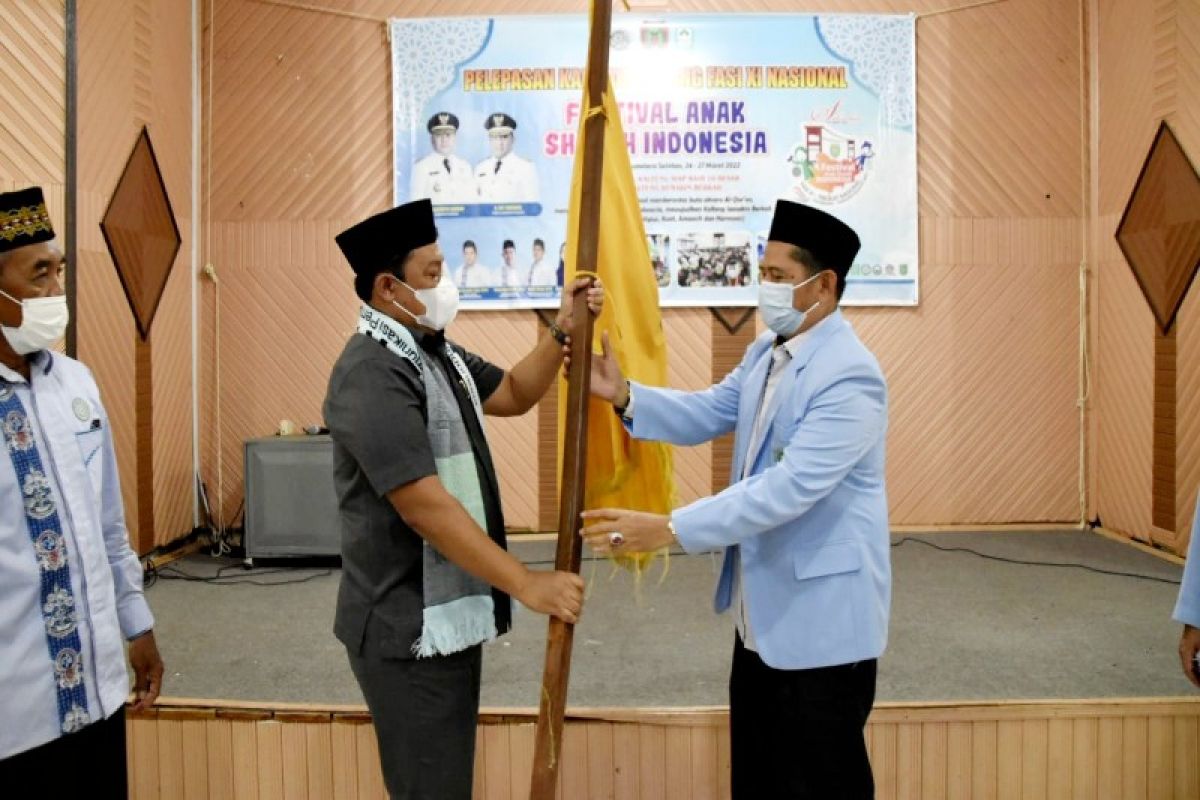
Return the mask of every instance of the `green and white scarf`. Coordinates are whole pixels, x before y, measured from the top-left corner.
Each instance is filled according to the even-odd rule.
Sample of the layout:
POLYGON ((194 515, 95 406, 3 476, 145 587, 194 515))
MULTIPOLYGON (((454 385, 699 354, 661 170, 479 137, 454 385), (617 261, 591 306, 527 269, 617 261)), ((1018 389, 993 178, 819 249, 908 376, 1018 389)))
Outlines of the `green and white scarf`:
MULTIPOLYGON (((428 364, 408 328, 364 304, 359 313, 358 332, 385 345, 389 350, 413 364, 422 378, 426 394, 427 430, 439 478, 449 493, 460 502, 486 535, 487 524, 483 493, 468 432, 452 387, 444 371, 428 364)), ((497 637, 491 586, 466 572, 440 554, 427 540, 423 540, 423 619, 421 635, 413 645, 413 653, 419 657, 451 654, 497 637)), ((478 390, 465 363, 447 342, 444 352, 470 398, 481 427, 483 419, 478 390)))

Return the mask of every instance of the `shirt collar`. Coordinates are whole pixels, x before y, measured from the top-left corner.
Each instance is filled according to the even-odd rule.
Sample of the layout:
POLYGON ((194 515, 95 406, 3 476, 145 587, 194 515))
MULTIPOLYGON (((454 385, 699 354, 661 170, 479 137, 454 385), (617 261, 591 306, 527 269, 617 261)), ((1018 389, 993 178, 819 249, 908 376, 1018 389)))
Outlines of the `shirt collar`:
POLYGON ((444 349, 446 340, 444 331, 440 331, 432 333, 415 328, 408 328, 409 331, 419 346, 428 353, 435 354, 439 353, 444 349))
POLYGON ((781 343, 777 340, 772 352, 774 352, 780 349, 787 354, 788 358, 794 358, 799 350, 815 331, 827 324, 832 316, 832 314, 827 316, 819 322, 804 331, 781 343))
MULTIPOLYGON (((53 356, 50 350, 44 350, 37 352, 30 361, 31 369, 40 369, 43 375, 49 374, 53 366, 53 356)), ((0 363, 0 378, 10 383, 26 383, 26 379, 21 374, 0 363)))

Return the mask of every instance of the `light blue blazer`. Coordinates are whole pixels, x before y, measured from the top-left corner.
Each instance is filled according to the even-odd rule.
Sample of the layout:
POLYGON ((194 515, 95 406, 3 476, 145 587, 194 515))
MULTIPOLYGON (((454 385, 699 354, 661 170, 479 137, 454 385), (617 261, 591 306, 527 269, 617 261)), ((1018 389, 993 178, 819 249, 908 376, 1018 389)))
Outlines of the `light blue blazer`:
POLYGON ((747 614, 759 655, 769 666, 781 669, 803 669, 849 663, 881 656, 886 644, 891 592, 890 546, 885 485, 886 386, 880 367, 838 311, 813 328, 780 377, 757 442, 749 442, 771 359, 772 333, 763 334, 750 345, 741 363, 722 381, 700 393, 631 385, 634 407, 629 425, 632 436, 691 446, 735 430, 731 485, 723 491, 675 511, 671 516, 681 545, 688 552, 724 549, 724 562, 715 595, 715 608, 719 613, 731 606, 736 548, 740 549, 747 614), (746 463, 752 465, 746 478, 739 481, 746 463))
POLYGON ((1187 558, 1184 569, 1182 582, 1173 616, 1176 621, 1196 627, 1200 627, 1200 498, 1198 498, 1195 519, 1193 523, 1187 558))

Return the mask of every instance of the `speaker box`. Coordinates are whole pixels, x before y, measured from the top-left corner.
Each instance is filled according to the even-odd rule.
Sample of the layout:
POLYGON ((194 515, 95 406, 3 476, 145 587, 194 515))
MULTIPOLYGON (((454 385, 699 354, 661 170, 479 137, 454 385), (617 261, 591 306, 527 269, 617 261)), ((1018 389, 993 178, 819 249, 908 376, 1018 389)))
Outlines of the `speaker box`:
POLYGON ((272 437, 246 440, 244 448, 245 518, 244 545, 247 559, 286 557, 337 556, 340 552, 340 522, 333 479, 333 443, 328 435, 272 437))

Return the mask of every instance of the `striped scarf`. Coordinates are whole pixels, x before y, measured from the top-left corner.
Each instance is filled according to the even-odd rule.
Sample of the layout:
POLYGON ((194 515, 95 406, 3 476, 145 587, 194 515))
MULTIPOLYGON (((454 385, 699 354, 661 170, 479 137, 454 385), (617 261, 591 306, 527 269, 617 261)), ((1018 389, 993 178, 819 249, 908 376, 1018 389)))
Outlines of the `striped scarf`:
MULTIPOLYGON (((365 304, 360 311, 358 332, 381 343, 391 351, 414 365, 422 377, 426 396, 427 430, 439 478, 449 493, 461 503, 482 530, 480 535, 486 536, 487 522, 482 489, 468 432, 448 375, 445 371, 429 364, 407 328, 365 304)), ((413 653, 419 657, 451 654, 497 637, 492 595, 489 585, 466 572, 440 554, 427 540, 423 540, 423 619, 421 635, 413 645, 413 653)), ((482 410, 477 388, 465 363, 447 342, 444 352, 460 383, 470 396, 474 412, 482 424, 482 410)))

